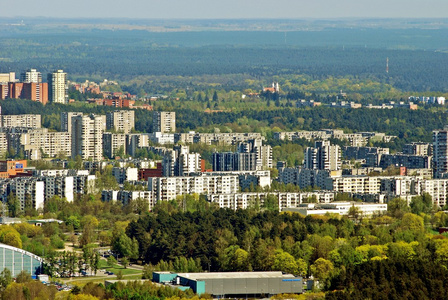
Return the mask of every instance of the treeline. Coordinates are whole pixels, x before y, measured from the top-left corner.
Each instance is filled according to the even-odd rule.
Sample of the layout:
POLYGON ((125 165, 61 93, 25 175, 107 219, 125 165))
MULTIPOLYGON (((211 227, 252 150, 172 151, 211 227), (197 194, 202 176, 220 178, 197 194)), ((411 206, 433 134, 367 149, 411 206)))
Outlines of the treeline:
POLYGON ((448 292, 448 272, 445 264, 441 265, 437 263, 417 258, 412 260, 390 261, 384 260, 367 262, 360 265, 343 268, 341 273, 333 279, 325 298, 331 300, 344 299, 413 299, 417 300, 432 299, 445 299, 448 292))

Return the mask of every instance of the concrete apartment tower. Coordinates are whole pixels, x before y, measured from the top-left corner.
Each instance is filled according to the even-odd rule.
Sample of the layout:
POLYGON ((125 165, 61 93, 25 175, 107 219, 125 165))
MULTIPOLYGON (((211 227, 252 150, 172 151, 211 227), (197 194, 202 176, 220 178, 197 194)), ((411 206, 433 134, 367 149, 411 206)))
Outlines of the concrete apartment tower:
POLYGON ((106 115, 106 126, 108 130, 114 130, 117 132, 127 134, 131 132, 131 130, 135 128, 135 112, 132 110, 118 110, 120 111, 108 112, 106 115))
POLYGON ((173 132, 173 134, 176 130, 176 127, 175 112, 157 112, 157 111, 153 113, 153 119, 152 132, 157 132, 168 133, 173 132))
POLYGON ((87 160, 91 159, 94 161, 103 160, 103 137, 105 116, 95 115, 91 115, 80 115, 72 117, 71 122, 72 158, 74 159, 77 155, 81 156, 83 160, 87 160))
POLYGON ((50 102, 66 104, 68 103, 68 94, 67 73, 62 72, 64 70, 57 70, 52 73, 49 73, 47 78, 48 82, 48 96, 50 102))
POLYGON ((446 178, 448 171, 448 126, 445 126, 443 130, 433 130, 433 160, 434 178, 446 178))
POLYGON ((330 170, 341 170, 341 151, 340 146, 336 145, 331 145, 329 141, 315 141, 315 147, 308 147, 305 151, 305 158, 304 167, 307 169, 330 170))
POLYGON ((28 70, 20 75, 20 82, 25 83, 42 83, 42 74, 35 69, 28 69, 28 70))

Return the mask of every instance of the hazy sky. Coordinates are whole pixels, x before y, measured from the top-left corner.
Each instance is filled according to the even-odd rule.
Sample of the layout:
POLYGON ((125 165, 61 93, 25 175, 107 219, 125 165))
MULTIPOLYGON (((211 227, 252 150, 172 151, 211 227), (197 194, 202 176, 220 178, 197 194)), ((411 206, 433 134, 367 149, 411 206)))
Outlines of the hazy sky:
POLYGON ((115 17, 136 18, 212 18, 317 18, 370 17, 393 18, 397 17, 404 18, 442 18, 447 17, 448 7, 448 0, 269 0, 142 0, 127 0, 123 1, 105 0, 45 0, 41 1, 31 0, 13 0, 1 6, 0 16, 7 17, 35 17, 39 16, 50 17, 83 17, 90 18, 94 17, 103 18, 115 17))

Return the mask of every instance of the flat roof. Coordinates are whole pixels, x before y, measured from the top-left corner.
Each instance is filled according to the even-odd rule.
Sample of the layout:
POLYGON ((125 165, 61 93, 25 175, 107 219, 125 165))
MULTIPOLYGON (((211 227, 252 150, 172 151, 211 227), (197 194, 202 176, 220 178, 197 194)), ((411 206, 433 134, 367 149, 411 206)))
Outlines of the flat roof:
POLYGON ((276 278, 280 277, 289 278, 295 278, 295 276, 291 274, 284 274, 280 271, 270 271, 268 272, 221 272, 199 273, 177 273, 178 276, 194 280, 218 279, 234 279, 255 278, 276 278))

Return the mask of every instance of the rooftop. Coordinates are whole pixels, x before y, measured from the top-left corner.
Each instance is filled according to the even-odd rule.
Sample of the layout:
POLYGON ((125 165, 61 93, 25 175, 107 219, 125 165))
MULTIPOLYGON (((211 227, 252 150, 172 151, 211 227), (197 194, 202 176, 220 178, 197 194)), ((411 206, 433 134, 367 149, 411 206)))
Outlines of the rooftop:
POLYGON ((284 274, 280 271, 273 271, 269 272, 221 272, 199 273, 178 273, 178 276, 194 280, 217 279, 236 279, 241 278, 239 279, 248 278, 276 278, 280 277, 291 278, 295 277, 291 274, 284 274))

